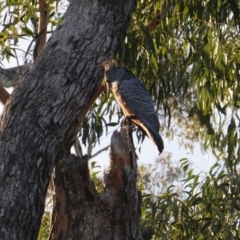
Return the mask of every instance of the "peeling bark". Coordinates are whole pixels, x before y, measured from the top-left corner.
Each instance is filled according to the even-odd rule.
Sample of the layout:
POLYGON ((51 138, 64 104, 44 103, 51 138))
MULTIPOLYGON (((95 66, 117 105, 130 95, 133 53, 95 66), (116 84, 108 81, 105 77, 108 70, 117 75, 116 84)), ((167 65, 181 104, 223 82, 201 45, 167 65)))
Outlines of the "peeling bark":
MULTIPOLYGON (((49 179, 54 165, 56 161, 67 155, 73 142, 80 123, 79 118, 85 110, 101 83, 103 76, 103 69, 98 65, 104 60, 113 58, 121 45, 130 21, 131 16, 136 4, 136 0, 122 0, 118 1, 104 0, 73 0, 70 5, 64 17, 63 21, 54 32, 33 66, 27 74, 22 78, 11 96, 2 116, 0 126, 0 240, 20 239, 29 240, 36 239, 44 207, 44 202, 49 179)), ((91 200, 91 194, 87 196, 91 200)))
POLYGON ((99 194, 95 189, 94 183, 91 181, 88 168, 88 160, 86 155, 82 158, 72 155, 67 158, 62 160, 57 164, 56 169, 55 187, 56 191, 56 203, 53 214, 53 223, 50 240, 81 239, 91 240, 95 239, 114 240, 123 239, 142 239, 139 229, 139 215, 140 217, 139 195, 136 187, 137 171, 136 155, 127 129, 121 129, 120 132, 115 131, 112 136, 111 142, 110 159, 110 167, 108 172, 105 176, 105 190, 99 194))

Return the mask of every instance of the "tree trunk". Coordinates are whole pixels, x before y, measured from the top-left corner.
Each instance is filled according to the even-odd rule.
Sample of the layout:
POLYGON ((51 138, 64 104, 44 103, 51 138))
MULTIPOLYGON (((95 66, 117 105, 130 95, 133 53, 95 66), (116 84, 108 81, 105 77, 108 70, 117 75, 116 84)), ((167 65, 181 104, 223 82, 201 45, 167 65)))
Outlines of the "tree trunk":
POLYGON ((87 156, 82 158, 71 155, 66 159, 59 161, 55 169, 55 176, 56 204, 53 213, 52 228, 50 240, 78 239, 87 240, 101 239, 105 240, 132 239, 142 239, 139 229, 139 216, 140 214, 139 197, 136 186, 136 179, 137 171, 136 156, 131 143, 127 129, 121 129, 120 132, 115 131, 111 139, 110 160, 110 168, 108 173, 104 176, 105 187, 103 192, 99 193, 95 190, 94 184, 91 180, 89 174, 87 156))
POLYGON ((36 239, 38 232, 44 208, 44 202, 48 183, 51 172, 56 161, 67 155, 79 125, 78 118, 84 111, 102 81, 103 71, 99 65, 104 60, 113 58, 121 44, 130 21, 131 16, 136 4, 136 0, 122 0, 116 1, 106 0, 102 1, 92 0, 73 0, 70 5, 61 24, 52 35, 44 49, 27 75, 20 81, 4 111, 0 125, 0 239, 18 239, 31 240, 36 239))

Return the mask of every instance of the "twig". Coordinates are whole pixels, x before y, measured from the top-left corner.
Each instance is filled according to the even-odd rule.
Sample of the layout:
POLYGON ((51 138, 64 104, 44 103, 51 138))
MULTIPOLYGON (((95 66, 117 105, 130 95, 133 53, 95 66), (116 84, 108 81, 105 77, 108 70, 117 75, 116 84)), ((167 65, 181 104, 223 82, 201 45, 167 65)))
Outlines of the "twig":
POLYGON ((15 54, 16 59, 19 72, 21 76, 23 76, 19 63, 17 54, 15 49, 13 49, 13 50, 15 54))
POLYGON ((26 52, 25 57, 26 58, 29 53, 30 49, 32 45, 35 40, 35 38, 34 38, 29 45, 26 52))
POLYGON ((79 116, 78 119, 78 121, 75 127, 75 132, 76 130, 75 134, 77 134, 78 131, 87 113, 91 107, 92 105, 100 94, 106 89, 106 86, 101 84, 98 88, 99 89, 95 92, 93 96, 90 100, 87 106, 85 106, 85 108, 79 116))
POLYGON ((98 155, 104 151, 109 150, 107 149, 111 146, 109 144, 108 146, 98 151, 94 154, 89 157, 89 159, 96 157, 98 155))

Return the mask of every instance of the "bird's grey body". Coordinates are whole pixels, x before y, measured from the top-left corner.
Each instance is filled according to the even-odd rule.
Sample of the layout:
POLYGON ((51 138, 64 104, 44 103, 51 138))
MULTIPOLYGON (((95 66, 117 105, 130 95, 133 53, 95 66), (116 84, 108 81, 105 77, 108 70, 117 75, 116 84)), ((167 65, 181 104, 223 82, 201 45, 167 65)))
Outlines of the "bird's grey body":
POLYGON ((163 141, 159 133, 160 124, 156 113, 150 96, 142 82, 130 71, 123 67, 113 66, 108 69, 105 66, 105 76, 108 88, 112 91, 114 95, 116 100, 119 104, 125 116, 130 118, 132 122, 143 130, 146 134, 157 146, 160 153, 163 151, 164 146, 163 141))

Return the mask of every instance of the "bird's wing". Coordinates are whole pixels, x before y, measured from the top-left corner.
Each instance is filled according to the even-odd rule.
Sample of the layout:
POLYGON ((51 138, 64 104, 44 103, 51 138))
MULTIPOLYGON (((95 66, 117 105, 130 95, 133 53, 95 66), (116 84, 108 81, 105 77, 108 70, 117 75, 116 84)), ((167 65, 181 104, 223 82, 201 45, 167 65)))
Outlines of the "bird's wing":
POLYGON ((137 78, 134 76, 130 78, 132 79, 125 79, 119 83, 119 91, 121 96, 122 102, 123 100, 126 104, 127 108, 132 112, 134 116, 138 119, 144 124, 150 127, 152 127, 158 131, 159 131, 160 124, 153 106, 152 100, 150 96, 142 82, 137 78))
POLYGON ((149 138, 153 140, 157 146, 160 153, 163 151, 164 145, 163 141, 159 133, 160 124, 156 113, 150 96, 142 82, 134 76, 133 77, 129 77, 121 81, 118 87, 119 88, 120 98, 119 100, 123 102, 120 104, 122 108, 128 108, 122 110, 129 115, 135 117, 132 121, 142 129, 147 134, 149 138))

